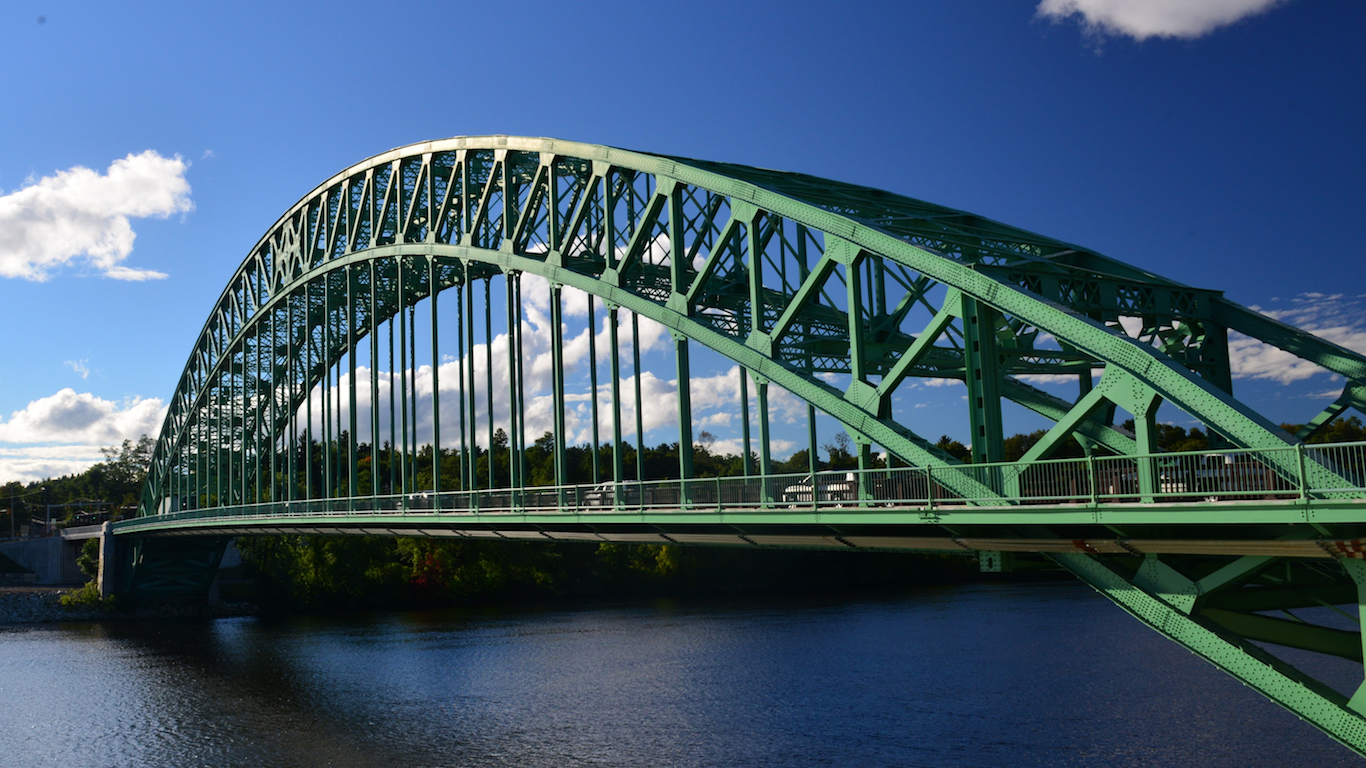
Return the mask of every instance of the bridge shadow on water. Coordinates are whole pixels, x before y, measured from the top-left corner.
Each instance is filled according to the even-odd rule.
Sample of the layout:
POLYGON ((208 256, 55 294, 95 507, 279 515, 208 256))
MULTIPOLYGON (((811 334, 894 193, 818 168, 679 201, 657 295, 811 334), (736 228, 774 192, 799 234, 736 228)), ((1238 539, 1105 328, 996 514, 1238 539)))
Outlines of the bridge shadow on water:
MULTIPOLYGON (((81 624, 0 633, 6 698, 15 703, 15 721, 41 727, 0 731, 0 751, 33 766, 83 764, 310 766, 450 766, 979 765, 1350 765, 1356 758, 1308 725, 1153 632, 1136 632, 1132 619, 1079 583, 1044 582, 936 587, 895 594, 828 594, 617 602, 173 623, 81 624)), ((1349 690, 1355 685, 1343 667, 1308 670, 1349 690)))

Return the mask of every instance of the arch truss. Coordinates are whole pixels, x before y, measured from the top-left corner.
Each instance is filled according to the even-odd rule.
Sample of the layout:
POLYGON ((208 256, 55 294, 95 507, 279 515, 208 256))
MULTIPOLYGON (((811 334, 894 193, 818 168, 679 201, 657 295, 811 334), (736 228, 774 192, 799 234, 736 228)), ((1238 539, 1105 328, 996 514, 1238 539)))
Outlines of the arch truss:
MULTIPOLYGON (((877 454, 932 474, 931 495, 980 507, 1018 507, 1032 473, 1073 437, 1090 457, 1133 459, 1124 477, 1136 502, 1160 502, 1166 480, 1158 454, 1156 411, 1165 402, 1205 425, 1217 447, 1260 452, 1260 472, 1327 496, 1359 496, 1360 480, 1338 462, 1295 448, 1351 407, 1366 411, 1366 361, 1359 355, 1239 306, 1215 291, 1193 288, 1079 247, 899 195, 814 177, 546 139, 493 136, 431 142, 397 149, 350 167, 313 190, 281 217, 252 249, 212 309, 172 396, 138 514, 148 516, 280 502, 327 501, 340 514, 368 498, 422 495, 438 510, 464 491, 646 480, 643 414, 660 405, 642 395, 641 324, 665 329, 678 385, 667 408, 677 413, 675 478, 696 477, 691 366, 695 354, 719 355, 736 367, 745 474, 772 476, 770 397, 777 388, 806 403, 814 473, 816 412, 832 417, 852 436, 859 469, 873 471, 877 454), (1233 397, 1228 343, 1231 330, 1288 351, 1344 377, 1343 395, 1295 436, 1233 397), (961 416, 971 435, 968 464, 920 434, 903 392, 924 379, 961 381, 967 389, 961 416), (587 299, 589 396, 568 391, 565 295, 587 299), (1053 426, 1016 461, 1006 462, 1003 402, 1044 416, 1053 426), (607 446, 589 470, 569 466, 567 415, 587 398, 593 446, 607 446), (530 368, 527 310, 545 305, 549 317, 548 370, 530 368), (527 382, 549 380, 549 442, 527 431, 536 411, 527 382), (1075 397, 1062 397, 1027 382, 1038 375, 1075 381, 1075 397), (552 452, 550 476, 532 476, 526 457, 534 449, 552 452)), ((1366 743, 1358 706, 1324 688, 1305 688, 1294 670, 1264 664, 1255 639, 1361 659, 1360 638, 1273 627, 1256 606, 1356 595, 1356 571, 1321 552, 1310 566, 1277 555, 1158 555, 1124 549, 1055 553, 1056 560, 1142 618, 1299 713, 1360 751, 1366 743)), ((1298 542, 1330 531, 1282 528, 1261 537, 1298 542)), ((761 483, 755 504, 779 502, 782 488, 761 483)), ((1016 525, 993 534, 1020 538, 1016 525)), ((1040 521, 1026 535, 1048 534, 1040 521)))

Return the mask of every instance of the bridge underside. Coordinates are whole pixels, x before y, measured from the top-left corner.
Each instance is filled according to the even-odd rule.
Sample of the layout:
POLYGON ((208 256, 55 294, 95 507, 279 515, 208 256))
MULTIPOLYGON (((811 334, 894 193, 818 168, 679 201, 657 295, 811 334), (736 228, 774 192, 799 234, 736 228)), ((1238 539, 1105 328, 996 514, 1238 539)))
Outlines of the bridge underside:
POLYGON ((113 526, 128 555, 123 588, 138 596, 202 594, 230 536, 315 533, 965 553, 991 571, 1042 564, 1065 568, 1154 628, 1366 755, 1366 694, 1336 692, 1269 654, 1280 646, 1362 664, 1359 609, 1366 572, 1366 445, 1306 446, 1350 410, 1366 411, 1366 358, 1230 302, 1217 291, 1194 288, 1076 246, 919 200, 813 177, 552 140, 497 136, 446 140, 397 149, 348 168, 301 199, 254 246, 212 310, 174 392, 136 518, 113 526), (1292 436, 1233 395, 1230 332, 1276 347, 1341 377, 1342 392, 1292 436), (961 387, 962 453, 926 439, 910 392, 918 385, 961 387), (777 475, 772 400, 789 395, 806 408, 806 464, 777 475), (1200 451, 1161 452, 1159 412, 1201 426, 1200 451), (722 468, 696 430, 738 422, 739 458, 722 468), (818 413, 851 436, 840 466, 818 462, 818 413), (666 465, 646 462, 647 415, 671 421, 666 465), (734 412, 707 422, 694 416, 694 398, 715 397, 721 380, 733 390, 734 412), (1007 448, 1009 413, 1047 422, 1017 450, 1007 448), (655 337, 673 363, 656 376, 640 360, 655 337), (694 375, 706 354, 731 367, 720 376, 694 375))

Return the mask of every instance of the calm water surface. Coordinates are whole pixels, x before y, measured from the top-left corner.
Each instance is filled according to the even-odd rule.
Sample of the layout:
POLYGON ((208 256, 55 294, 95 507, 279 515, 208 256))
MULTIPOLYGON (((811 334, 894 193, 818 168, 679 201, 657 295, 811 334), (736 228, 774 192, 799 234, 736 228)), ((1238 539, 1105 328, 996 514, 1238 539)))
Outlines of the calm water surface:
MULTIPOLYGON (((175 624, 78 624, 0 629, 0 766, 779 766, 1356 766, 1362 762, 1324 735, 1141 625, 1078 583, 952 587, 884 598, 697 600, 487 611, 447 611, 281 620, 237 619, 175 624)), ((1313 671, 1347 680, 1346 666, 1313 671)))

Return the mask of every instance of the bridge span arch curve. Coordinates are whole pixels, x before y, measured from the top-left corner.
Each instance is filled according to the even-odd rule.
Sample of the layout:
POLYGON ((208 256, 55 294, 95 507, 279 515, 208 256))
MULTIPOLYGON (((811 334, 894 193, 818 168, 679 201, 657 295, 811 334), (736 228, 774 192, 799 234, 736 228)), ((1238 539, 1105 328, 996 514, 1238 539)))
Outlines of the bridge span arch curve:
POLYGON ((264 533, 371 533, 977 552, 985 569, 1002 569, 1024 554, 1069 570, 1141 620, 1366 755, 1366 688, 1345 696, 1268 653, 1267 642, 1362 662, 1362 632, 1269 613, 1366 601, 1366 444, 1309 447, 1305 442, 1351 407, 1366 413, 1366 357, 1237 305, 1215 290, 1197 289, 1082 248, 966 213, 874 189, 796 174, 542 138, 484 136, 421 143, 379 154, 332 176, 284 213, 249 251, 209 313, 171 398, 135 519, 112 523, 106 542, 122 541, 120 590, 142 595, 205 592, 229 536, 264 533), (1261 340, 1343 376, 1342 394, 1294 436, 1233 395, 1229 332, 1261 340), (674 348, 678 468, 657 482, 626 462, 624 406, 634 388, 635 441, 643 445, 639 318, 662 326, 674 348), (737 366, 743 476, 698 478, 693 463, 690 355, 701 348, 737 366), (857 443, 858 471, 818 474, 812 425, 808 471, 784 478, 771 471, 768 387, 778 387, 843 425, 857 443), (524 293, 526 275, 547 284, 554 485, 528 476, 524 293), (926 439, 897 393, 917 378, 961 381, 971 456, 965 463, 926 439), (573 485, 565 449, 570 396, 591 401, 592 445, 610 430, 610 470, 593 459, 591 484, 573 485), (567 288, 588 296, 589 394, 566 391, 562 299, 567 288), (1158 451, 1156 413, 1167 402, 1208 427, 1212 447, 1185 455, 1158 451), (1019 459, 1005 461, 1002 402, 1035 412, 1053 424, 1019 459), (493 387, 493 284, 503 294, 502 392, 493 387), (1072 398, 1030 384, 1037 375, 1075 384, 1072 398), (622 376, 624 319, 630 314, 632 378, 622 376), (1073 437, 1086 456, 1052 458, 1073 437), (495 477, 493 448, 507 452, 506 475, 495 477), (600 343, 594 301, 609 315, 600 343), (476 325, 484 331, 482 360, 476 362, 476 325), (607 387, 599 386, 599 357, 607 359, 607 387), (494 422, 508 426, 500 446, 494 422))
MULTIPOLYGON (((236 503, 280 497, 256 482, 266 453, 279 453, 286 429, 326 373, 385 321, 434 293, 498 275, 535 274, 664 325, 682 346, 697 342, 741 365, 761 387, 772 382, 842 423, 861 445, 875 444, 912 466, 949 467, 959 463, 916 433, 913 420, 893 412, 896 389, 913 377, 952 378, 967 383, 974 462, 1001 462, 1002 398, 1052 418, 1059 426, 1028 459, 1037 461, 1071 433, 1120 455, 1156 451, 1151 423, 1159 402, 1173 403, 1234 446, 1254 449, 1292 445, 1297 440, 1232 396, 1226 334, 1232 328, 1296 352, 1347 377, 1344 398, 1360 394, 1366 363, 1359 355, 1236 306, 1214 291, 1194 289, 1068 244, 929 203, 815 177, 547 139, 491 136, 428 142, 391 150, 337 173, 293 205, 250 250, 208 317, 171 398, 139 514, 164 511, 194 473, 201 497, 227 473, 223 497, 236 503), (1047 393, 1018 378, 1028 374, 1074 375, 1083 394, 1073 402, 1047 393), (1113 425, 1115 407, 1135 416, 1136 435, 1113 425), (223 473, 207 454, 229 456, 223 473), (1094 387, 1092 369, 1105 370, 1094 387)), ((954 492, 989 500, 992 490, 965 474, 948 473, 954 492)))

